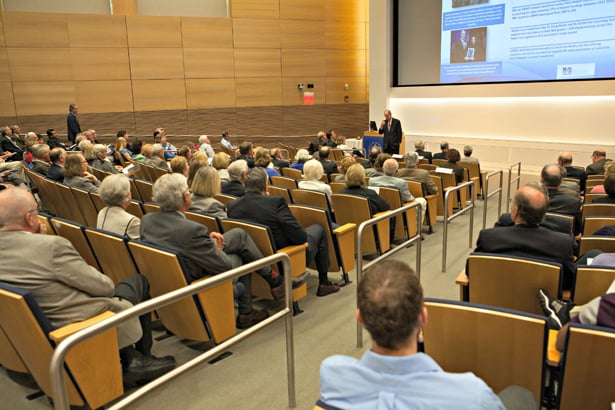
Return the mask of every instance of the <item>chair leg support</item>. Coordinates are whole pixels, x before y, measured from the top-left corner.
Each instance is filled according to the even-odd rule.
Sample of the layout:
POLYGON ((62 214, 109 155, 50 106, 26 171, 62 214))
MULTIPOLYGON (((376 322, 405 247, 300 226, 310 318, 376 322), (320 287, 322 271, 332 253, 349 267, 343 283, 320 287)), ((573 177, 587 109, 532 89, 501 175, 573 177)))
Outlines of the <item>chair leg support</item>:
POLYGON ((304 312, 300 307, 298 302, 296 301, 294 301, 293 304, 293 316, 297 316, 302 313, 304 313, 304 312))
POLYGON ((352 283, 352 282, 349 278, 349 276, 347 272, 343 272, 342 275, 342 282, 337 286, 343 287, 348 285, 352 283))

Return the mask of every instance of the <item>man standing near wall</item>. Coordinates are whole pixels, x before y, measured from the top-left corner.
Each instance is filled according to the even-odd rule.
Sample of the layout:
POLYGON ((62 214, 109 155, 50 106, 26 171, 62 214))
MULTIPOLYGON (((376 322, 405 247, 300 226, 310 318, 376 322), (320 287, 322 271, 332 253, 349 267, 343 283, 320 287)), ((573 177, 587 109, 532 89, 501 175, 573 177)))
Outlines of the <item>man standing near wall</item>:
POLYGON ((80 125, 77 116, 79 108, 74 102, 69 105, 69 113, 67 117, 67 122, 68 138, 71 143, 75 144, 76 135, 80 133, 81 131, 80 125))
POLYGON ((380 123, 379 134, 384 134, 383 141, 383 152, 390 154, 399 154, 399 149, 402 138, 402 130, 401 123, 397 118, 393 118, 390 110, 385 110, 384 113, 385 119, 380 123))

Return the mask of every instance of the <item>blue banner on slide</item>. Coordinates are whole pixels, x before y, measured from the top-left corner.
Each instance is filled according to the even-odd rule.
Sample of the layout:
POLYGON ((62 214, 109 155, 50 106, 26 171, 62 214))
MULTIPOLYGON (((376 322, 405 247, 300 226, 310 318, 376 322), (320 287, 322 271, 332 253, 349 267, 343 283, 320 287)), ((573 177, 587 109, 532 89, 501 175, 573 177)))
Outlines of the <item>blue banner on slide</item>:
POLYGON ((375 146, 378 146, 382 152, 383 137, 382 136, 378 136, 364 135, 362 139, 363 144, 363 148, 365 149, 366 156, 369 155, 370 149, 375 146))
POLYGON ((505 4, 500 4, 498 5, 479 7, 474 7, 462 10, 448 12, 443 14, 442 21, 442 30, 445 31, 487 26, 499 24, 503 24, 505 20, 505 4))

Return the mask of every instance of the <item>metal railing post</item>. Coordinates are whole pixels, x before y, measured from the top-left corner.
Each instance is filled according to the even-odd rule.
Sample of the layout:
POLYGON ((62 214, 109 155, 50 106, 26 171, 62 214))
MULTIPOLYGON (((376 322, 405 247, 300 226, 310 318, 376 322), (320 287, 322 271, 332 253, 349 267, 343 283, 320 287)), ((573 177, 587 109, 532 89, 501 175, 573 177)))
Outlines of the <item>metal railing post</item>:
MULTIPOLYGON (((421 242, 422 216, 422 207, 420 203, 416 202, 409 205, 390 211, 385 215, 370 219, 361 223, 356 231, 356 241, 355 245, 356 249, 356 263, 357 301, 356 303, 358 308, 358 285, 362 277, 362 272, 382 260, 404 249, 409 245, 416 242, 416 254, 415 269, 417 277, 420 279, 421 253, 421 242), (397 215, 401 215, 413 208, 417 208, 416 215, 417 231, 416 235, 412 237, 400 244, 395 248, 390 250, 371 261, 363 268, 362 253, 362 243, 363 231, 367 228, 381 221, 397 215)), ((356 331, 357 339, 356 344, 357 348, 362 348, 363 344, 362 339, 362 326, 357 322, 357 327, 356 331)), ((397 223, 402 222, 400 217, 397 223)))
POLYGON ((509 169, 508 180, 508 188, 506 204, 506 212, 510 212, 510 205, 511 191, 512 185, 515 181, 517 183, 517 187, 515 191, 519 189, 520 184, 521 166, 521 162, 517 162, 510 165, 509 169), (514 178, 512 178, 513 167, 517 167, 517 176, 514 178))
POLYGON ((116 326, 127 319, 147 313, 225 282, 278 262, 282 262, 284 275, 285 297, 285 308, 266 319, 245 330, 160 377, 152 381, 114 404, 110 409, 121 409, 163 384, 189 370, 197 365, 218 355, 228 348, 281 319, 286 318, 286 347, 288 394, 288 401, 290 409, 296 407, 293 327, 292 290, 292 283, 289 255, 282 253, 278 253, 250 263, 217 275, 138 304, 111 317, 73 334, 61 342, 55 349, 50 362, 50 374, 54 399, 54 408, 59 410, 69 409, 69 405, 63 370, 66 355, 74 346, 99 334, 106 330, 116 326))
POLYGON ((468 211, 470 211, 469 240, 469 247, 472 248, 473 225, 474 209, 475 205, 474 198, 474 181, 469 181, 447 189, 445 193, 444 200, 443 238, 442 261, 442 272, 446 272, 447 246, 448 223, 468 211), (448 216, 448 205, 449 195, 454 192, 458 192, 465 187, 469 187, 469 196, 470 200, 466 202, 465 207, 454 213, 450 216, 448 216), (466 203, 470 201, 470 205, 466 203))
POLYGON ((498 170, 490 173, 486 176, 485 183, 485 192, 487 193, 484 197, 483 220, 482 229, 486 229, 486 225, 488 204, 488 199, 495 194, 499 193, 498 211, 497 215, 499 216, 501 213, 502 202, 503 180, 503 170, 498 170), (489 182, 491 177, 496 176, 494 175, 499 175, 499 187, 491 193, 489 193, 489 182))

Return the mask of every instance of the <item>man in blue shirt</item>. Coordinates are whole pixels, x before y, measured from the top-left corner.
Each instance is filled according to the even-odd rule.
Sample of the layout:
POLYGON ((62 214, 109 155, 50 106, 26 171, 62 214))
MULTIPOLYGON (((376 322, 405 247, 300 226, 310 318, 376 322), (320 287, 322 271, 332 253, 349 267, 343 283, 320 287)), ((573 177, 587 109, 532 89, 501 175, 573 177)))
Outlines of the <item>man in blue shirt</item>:
POLYGON ((346 356, 331 356, 323 361, 320 372, 321 405, 343 409, 504 409, 503 403, 483 381, 471 373, 447 373, 429 356, 417 351, 419 330, 427 321, 427 311, 423 304, 423 292, 418 279, 410 267, 401 261, 387 260, 366 271, 359 285, 357 319, 370 333, 373 345, 360 360, 346 356))

